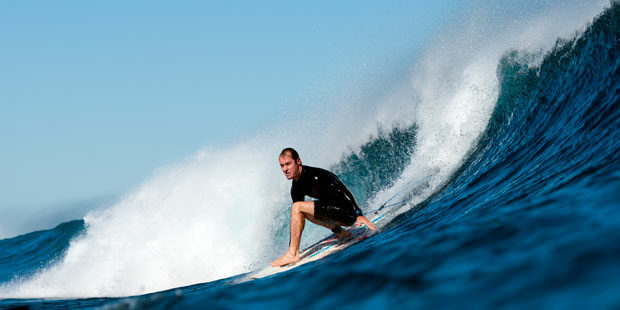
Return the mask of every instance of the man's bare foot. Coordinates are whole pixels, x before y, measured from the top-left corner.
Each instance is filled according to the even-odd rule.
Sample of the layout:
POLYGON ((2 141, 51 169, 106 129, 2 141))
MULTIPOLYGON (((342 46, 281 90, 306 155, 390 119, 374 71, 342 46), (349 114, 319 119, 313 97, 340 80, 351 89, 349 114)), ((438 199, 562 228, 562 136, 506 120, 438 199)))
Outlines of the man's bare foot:
POLYGON ((339 240, 344 240, 350 238, 352 236, 351 232, 345 230, 341 230, 336 236, 339 240))
POLYGON ((290 264, 295 263, 300 261, 299 253, 293 254, 292 254, 288 252, 281 257, 277 259, 269 264, 273 267, 281 267, 290 264))

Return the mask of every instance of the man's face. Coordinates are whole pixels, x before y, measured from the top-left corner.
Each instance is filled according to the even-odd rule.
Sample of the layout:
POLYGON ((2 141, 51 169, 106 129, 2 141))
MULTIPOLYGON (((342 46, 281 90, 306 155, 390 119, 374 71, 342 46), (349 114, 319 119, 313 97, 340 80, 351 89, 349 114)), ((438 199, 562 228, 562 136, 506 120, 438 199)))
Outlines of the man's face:
POLYGON ((299 167, 302 161, 298 158, 296 161, 292 159, 292 157, 287 154, 288 155, 281 156, 279 157, 279 161, 282 171, 287 179, 297 179, 300 173, 299 171, 299 167))

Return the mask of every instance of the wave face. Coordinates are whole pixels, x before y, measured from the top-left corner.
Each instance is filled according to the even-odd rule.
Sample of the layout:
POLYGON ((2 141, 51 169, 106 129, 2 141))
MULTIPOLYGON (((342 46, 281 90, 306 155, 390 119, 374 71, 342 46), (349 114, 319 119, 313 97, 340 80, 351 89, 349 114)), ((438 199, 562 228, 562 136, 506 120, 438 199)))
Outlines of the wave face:
POLYGON ((9 281, 13 279, 25 277, 45 267, 52 265, 60 259, 68 248, 70 240, 77 236, 84 231, 84 221, 80 220, 76 220, 62 224, 51 230, 34 232, 13 238, 0 240, 0 274, 0 283, 9 281))
MULTIPOLYGON (((620 5, 614 3, 573 39, 557 39, 548 51, 496 47, 499 53, 475 50, 483 55, 437 68, 439 61, 421 62, 413 82, 414 101, 387 100, 382 107, 416 106, 402 111, 406 118, 376 132, 370 140, 362 140, 354 150, 338 150, 341 159, 332 163, 311 152, 303 153, 332 169, 346 182, 367 211, 395 194, 406 206, 393 211, 381 234, 325 259, 273 277, 240 284, 234 283, 239 275, 265 265, 271 259, 285 249, 289 183, 263 180, 281 180, 274 158, 280 147, 265 146, 264 137, 223 152, 204 152, 178 166, 169 167, 111 209, 44 231, 0 241, 0 298, 62 297, 66 300, 44 300, 47 307, 184 308, 208 305, 215 308, 282 307, 398 306, 403 307, 457 307, 465 304, 483 308, 512 307, 612 308, 620 305, 617 293, 620 288, 620 97, 620 5), (250 168, 244 167, 245 180, 235 177, 237 163, 246 161, 248 152, 255 158, 250 168), (166 289, 171 290, 129 298, 73 299, 79 297, 137 295, 166 289), (240 187, 253 199, 237 196, 231 189, 240 187)), ((3 299, 0 306, 36 305, 42 301, 29 299, 3 299)), ((308 227, 306 244, 326 234, 308 227)))

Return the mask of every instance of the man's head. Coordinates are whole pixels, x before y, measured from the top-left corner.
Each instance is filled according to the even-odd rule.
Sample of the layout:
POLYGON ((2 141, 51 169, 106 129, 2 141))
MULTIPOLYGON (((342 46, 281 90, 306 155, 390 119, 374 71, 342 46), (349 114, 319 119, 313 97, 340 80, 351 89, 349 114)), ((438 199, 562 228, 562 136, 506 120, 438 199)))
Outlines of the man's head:
POLYGON ((301 165, 301 160, 297 152, 292 148, 286 148, 282 150, 282 151, 279 157, 279 161, 282 171, 287 179, 298 180, 302 170, 301 165))

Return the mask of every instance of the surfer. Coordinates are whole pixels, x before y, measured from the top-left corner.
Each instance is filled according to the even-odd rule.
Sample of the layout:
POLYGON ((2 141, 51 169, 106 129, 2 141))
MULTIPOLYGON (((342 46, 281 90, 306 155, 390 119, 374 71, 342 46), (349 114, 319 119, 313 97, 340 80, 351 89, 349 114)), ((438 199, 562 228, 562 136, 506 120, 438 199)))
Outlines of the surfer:
POLYGON ((284 148, 279 157, 279 161, 282 171, 287 179, 292 180, 291 195, 293 202, 291 210, 290 235, 289 248, 285 254, 271 263, 271 266, 279 267, 300 261, 299 251, 301 235, 304 228, 306 219, 313 223, 330 229, 338 238, 343 239, 350 237, 352 233, 343 230, 341 226, 350 226, 356 223, 365 225, 375 231, 375 226, 363 215, 352 194, 335 174, 323 169, 307 166, 303 166, 297 152, 291 148, 284 148), (305 195, 318 200, 312 201, 304 201, 305 195))

